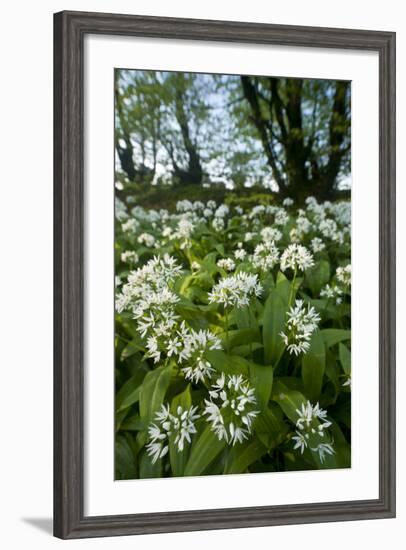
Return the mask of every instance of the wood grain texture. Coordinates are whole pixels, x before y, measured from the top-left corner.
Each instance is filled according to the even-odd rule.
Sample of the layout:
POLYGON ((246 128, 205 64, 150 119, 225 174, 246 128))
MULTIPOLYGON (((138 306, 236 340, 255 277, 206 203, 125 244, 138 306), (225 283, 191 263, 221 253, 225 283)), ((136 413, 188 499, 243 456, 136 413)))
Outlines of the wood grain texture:
POLYGON ((390 32, 276 25, 77 12, 62 12, 54 15, 54 535, 61 538, 73 538, 230 528, 394 517, 395 509, 395 34, 390 32), (379 352, 380 386, 379 498, 375 500, 174 512, 88 517, 83 515, 83 345, 83 81, 83 37, 89 33, 176 39, 252 43, 375 51, 379 54, 380 101, 380 174, 379 191, 380 207, 379 222, 380 256, 379 315, 380 333, 379 352))

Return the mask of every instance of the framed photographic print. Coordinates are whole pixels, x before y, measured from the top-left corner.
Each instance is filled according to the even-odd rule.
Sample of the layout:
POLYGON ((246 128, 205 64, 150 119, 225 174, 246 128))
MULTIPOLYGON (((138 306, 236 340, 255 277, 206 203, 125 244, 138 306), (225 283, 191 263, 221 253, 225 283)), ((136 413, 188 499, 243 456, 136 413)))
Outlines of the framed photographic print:
POLYGON ((395 33, 73 12, 55 14, 55 385, 54 533, 60 539, 394 517, 395 508, 395 33))

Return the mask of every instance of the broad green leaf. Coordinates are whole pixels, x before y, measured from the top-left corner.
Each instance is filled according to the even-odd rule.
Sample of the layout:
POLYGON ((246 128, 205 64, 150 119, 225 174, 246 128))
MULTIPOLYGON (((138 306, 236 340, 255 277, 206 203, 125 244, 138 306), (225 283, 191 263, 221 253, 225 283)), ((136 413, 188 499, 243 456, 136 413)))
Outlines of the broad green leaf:
POLYGON ((258 328, 258 322, 252 306, 242 308, 234 308, 229 318, 233 319, 239 329, 254 329, 258 328))
POLYGON ((298 417, 297 410, 300 410, 303 403, 306 403, 307 401, 303 394, 295 390, 290 390, 283 384, 279 380, 275 380, 274 383, 273 390, 272 399, 277 402, 285 414, 289 419, 292 423, 296 424, 298 417))
POLYGON ((329 348, 340 342, 342 342, 351 339, 351 331, 342 329, 324 329, 320 331, 320 332, 324 340, 326 347, 329 348))
POLYGON ((115 443, 115 463, 116 477, 120 479, 129 479, 137 477, 137 464, 136 457, 127 439, 123 436, 117 436, 115 443))
POLYGON ((265 362, 269 364, 275 364, 279 359, 283 352, 285 345, 279 333, 284 330, 286 317, 286 304, 276 290, 272 290, 265 304, 263 316, 263 334, 264 354, 265 362))
POLYGON ((115 402, 116 410, 119 412, 129 407, 138 401, 140 397, 140 381, 138 373, 132 377, 121 387, 116 396, 115 402))
POLYGON ((139 351, 145 352, 145 347, 142 342, 141 338, 139 336, 134 338, 126 345, 121 354, 121 359, 124 360, 133 355, 139 351))
POLYGON ((124 420, 121 424, 120 429, 126 431, 134 431, 138 432, 139 431, 147 429, 147 425, 140 419, 139 415, 135 415, 131 417, 124 420))
POLYGON ((254 424, 254 432, 266 448, 269 450, 280 444, 283 440, 289 428, 284 420, 283 413, 280 407, 276 403, 272 403, 264 409, 256 418, 254 424))
POLYGON ((328 283, 330 279, 330 267, 329 262, 325 260, 321 260, 312 267, 306 270, 305 274, 304 285, 309 288, 312 292, 313 296, 318 296, 322 287, 328 283))
POLYGON ((305 393, 311 401, 317 401, 320 396, 326 363, 326 355, 324 342, 319 330, 316 330, 311 337, 310 346, 309 350, 302 356, 302 376, 305 393))
MULTIPOLYGON (((177 446, 174 441, 176 434, 171 434, 169 437, 169 454, 172 473, 175 477, 183 476, 184 471, 189 455, 190 445, 185 439, 183 451, 179 451, 177 446)), ((185 391, 173 398, 171 404, 171 412, 176 414, 179 406, 182 407, 183 411, 189 409, 192 404, 190 389, 189 384, 185 390, 185 391)))
POLYGON ((258 439, 254 438, 253 440, 240 444, 235 445, 232 449, 230 453, 224 470, 224 474, 233 474, 244 473, 250 465, 260 459, 267 451, 267 449, 258 439))
MULTIPOLYGON (((261 342, 261 338, 260 333, 258 329, 250 328, 244 328, 246 329, 230 330, 228 334, 228 345, 230 350, 236 346, 239 346, 249 344, 256 342, 261 342)), ((224 333, 220 335, 226 348, 227 346, 227 333, 224 333)))
POLYGON ((242 357, 235 355, 228 355, 220 350, 214 350, 212 351, 206 352, 206 358, 219 373, 223 372, 226 374, 243 374, 247 379, 249 376, 249 370, 250 362, 242 357))
POLYGON ((152 463, 152 457, 149 456, 146 451, 141 453, 139 468, 140 471, 139 474, 140 479, 145 479, 158 478, 162 477, 162 459, 158 459, 155 463, 152 463))
POLYGON ((269 365, 265 366, 251 363, 249 368, 250 372, 250 377, 251 385, 255 388, 255 392, 259 408, 262 410, 266 408, 268 404, 271 395, 273 382, 273 368, 269 365))
POLYGON ((151 422, 154 415, 163 403, 165 395, 170 383, 172 371, 171 365, 161 367, 149 372, 145 377, 142 385, 140 388, 140 415, 142 420, 147 423, 151 422))
POLYGON ((216 434, 211 430, 211 426, 208 425, 193 444, 189 458, 184 471, 184 476, 194 476, 201 475, 205 470, 227 445, 224 439, 219 440, 216 434))
POLYGON ((233 348, 233 353, 242 357, 246 357, 252 355, 256 350, 261 349, 264 347, 263 345, 255 342, 249 345, 238 346, 233 348))
POLYGON ((125 418, 129 411, 127 410, 129 409, 125 409, 119 412, 116 412, 115 418, 116 424, 116 431, 118 431, 121 427, 125 418))
POLYGON ((341 343, 339 345, 339 356, 340 362, 345 373, 345 374, 350 375, 351 373, 351 353, 346 346, 341 343))

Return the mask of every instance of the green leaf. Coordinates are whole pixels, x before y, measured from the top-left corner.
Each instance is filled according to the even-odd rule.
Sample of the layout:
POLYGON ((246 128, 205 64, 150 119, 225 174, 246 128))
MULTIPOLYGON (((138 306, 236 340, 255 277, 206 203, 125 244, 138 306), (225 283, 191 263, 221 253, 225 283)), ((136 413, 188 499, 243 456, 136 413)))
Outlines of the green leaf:
POLYGON ((120 429, 126 431, 141 431, 146 429, 147 425, 140 419, 139 415, 135 415, 125 420, 121 423, 120 429))
POLYGON ((298 391, 294 390, 290 390, 283 384, 279 380, 275 380, 274 384, 273 389, 272 399, 277 402, 285 414, 289 419, 292 423, 296 424, 298 417, 297 410, 301 409, 302 404, 307 402, 307 400, 303 394, 298 391))
POLYGON ((129 407, 138 401, 140 397, 140 379, 138 373, 132 377, 121 387, 116 396, 115 403, 116 411, 119 412, 129 407))
POLYGON ((275 364, 279 359, 284 349, 284 343, 279 333, 284 330, 284 328, 286 317, 286 305, 284 301, 276 290, 272 290, 266 302, 263 315, 263 334, 264 354, 265 362, 271 364, 275 364))
POLYGON ((340 342, 348 340, 351 338, 351 331, 342 329, 324 329, 320 331, 320 332, 324 340, 326 347, 329 348, 340 342))
POLYGON ((302 362, 302 376, 305 393, 311 401, 317 401, 320 396, 326 364, 326 357, 324 341, 318 330, 316 330, 312 335, 308 352, 303 355, 302 362))
POLYGON ((213 350, 205 353, 207 359, 217 371, 232 375, 233 374, 243 374, 247 379, 249 375, 249 370, 250 362, 242 357, 235 355, 228 355, 220 350, 213 350))
POLYGON ((216 434, 211 430, 211 426, 209 424, 194 443, 191 450, 190 456, 184 471, 184 476, 192 476, 201 475, 205 470, 220 453, 225 448, 226 444, 225 439, 219 440, 216 434))
POLYGON ((242 308, 234 308, 230 317, 230 318, 234 320, 237 325, 238 329, 254 329, 258 328, 258 323, 254 312, 252 306, 248 307, 242 308))
POLYGON ((124 436, 117 436, 115 443, 115 463, 116 477, 120 479, 131 479, 136 477, 137 471, 137 463, 136 458, 130 445, 127 440, 124 436))
POLYGON ((140 388, 140 414, 141 418, 144 422, 149 423, 162 404, 171 379, 172 369, 171 365, 163 366, 149 372, 145 377, 141 387, 140 388))
MULTIPOLYGON (((183 451, 179 451, 177 446, 174 441, 176 434, 171 434, 169 437, 169 454, 171 467, 173 476, 176 477, 183 476, 185 467, 189 455, 190 445, 185 439, 183 451)), ((171 404, 171 412, 176 414, 177 409, 180 405, 184 411, 192 406, 192 401, 190 389, 190 385, 188 385, 185 391, 173 398, 171 404)))
POLYGON ((328 283, 330 279, 330 266, 329 262, 325 260, 321 260, 312 267, 306 270, 305 274, 304 285, 309 288, 312 292, 313 296, 318 296, 322 287, 328 283))
POLYGON ((283 413, 280 407, 275 403, 270 403, 256 418, 254 424, 254 432, 266 448, 270 450, 281 443, 289 429, 284 420, 283 413))
POLYGON ((346 346, 341 343, 339 345, 339 356, 340 362, 345 373, 345 374, 350 375, 351 373, 351 353, 346 346))
POLYGON ((121 360, 124 360, 130 357, 139 351, 145 352, 145 347, 142 342, 141 338, 136 336, 136 337, 131 340, 124 348, 121 354, 121 360))
POLYGON ((139 467, 140 470, 139 475, 140 479, 145 479, 158 478, 162 477, 162 459, 158 459, 155 463, 152 463, 152 459, 145 450, 141 455, 139 467))
POLYGON ((252 385, 255 389, 256 396, 258 404, 261 410, 265 409, 267 406, 271 395, 273 382, 273 370, 270 365, 266 366, 251 363, 249 368, 250 374, 250 380, 252 385))
POLYGON ((260 459, 267 451, 267 448, 258 439, 254 438, 253 440, 242 444, 238 444, 233 447, 230 453, 224 470, 224 474, 233 474, 244 473, 250 465, 260 459))
MULTIPOLYGON (((261 342, 261 338, 260 333, 258 329, 250 328, 246 328, 242 329, 234 330, 229 331, 228 338, 229 347, 230 351, 234 347, 253 343, 254 342, 261 342)), ((222 333, 221 337, 225 346, 227 341, 227 333, 222 333)))

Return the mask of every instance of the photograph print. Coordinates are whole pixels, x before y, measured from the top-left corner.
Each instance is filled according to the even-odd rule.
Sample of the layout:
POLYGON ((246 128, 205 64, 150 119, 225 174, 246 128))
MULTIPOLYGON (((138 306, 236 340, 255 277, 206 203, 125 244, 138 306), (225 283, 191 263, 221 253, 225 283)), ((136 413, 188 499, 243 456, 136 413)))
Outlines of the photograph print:
POLYGON ((231 75, 116 69, 114 81, 115 121, 115 480, 300 471, 351 467, 351 83, 347 81, 304 79, 275 76, 231 75))

